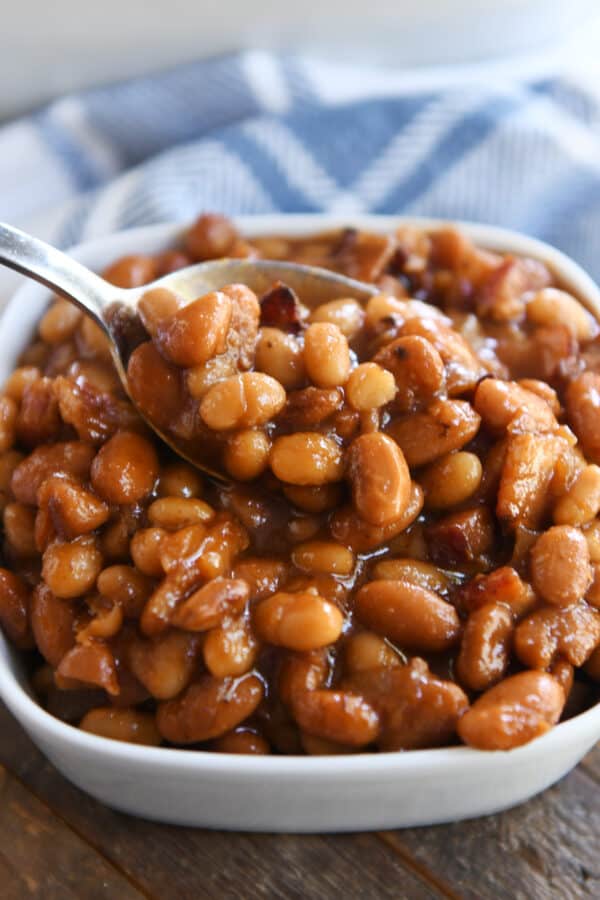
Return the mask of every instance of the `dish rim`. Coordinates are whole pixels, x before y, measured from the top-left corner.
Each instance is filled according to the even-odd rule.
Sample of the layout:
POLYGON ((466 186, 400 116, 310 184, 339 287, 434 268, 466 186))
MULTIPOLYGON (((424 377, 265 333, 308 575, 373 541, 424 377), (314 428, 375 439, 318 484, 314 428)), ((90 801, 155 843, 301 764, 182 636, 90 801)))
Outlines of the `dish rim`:
MULTIPOLYGON (((551 728, 547 733, 523 746, 507 751, 483 751, 461 745, 410 751, 370 752, 331 756, 279 755, 254 756, 166 747, 153 747, 110 739, 89 733, 59 719, 44 709, 22 683, 19 652, 0 632, 0 697, 24 728, 56 744, 63 743, 85 754, 98 753, 117 761, 145 764, 160 769, 202 770, 222 775, 267 775, 303 778, 345 779, 351 774, 363 777, 367 775, 379 776, 399 768, 416 774, 437 765, 450 769, 493 764, 495 769, 500 761, 525 763, 541 753, 550 753, 578 738, 583 745, 587 737, 600 736, 600 701, 585 711, 551 728)), ((233 217, 243 233, 252 236, 280 232, 298 236, 341 227, 360 227, 386 233, 404 223, 434 231, 452 224, 484 248, 533 257, 548 264, 563 286, 573 291, 589 310, 600 319, 600 289, 589 275, 572 259, 549 244, 510 229, 468 221, 439 219, 430 217, 326 214, 315 213, 301 214, 272 213, 264 215, 233 217)), ((91 239, 69 249, 79 259, 116 252, 123 243, 144 245, 149 239, 166 247, 175 243, 189 223, 174 222, 128 229, 91 239)), ((39 294, 47 289, 34 283, 25 283, 12 294, 0 316, 0 329, 16 317, 21 302, 31 293, 39 294)))

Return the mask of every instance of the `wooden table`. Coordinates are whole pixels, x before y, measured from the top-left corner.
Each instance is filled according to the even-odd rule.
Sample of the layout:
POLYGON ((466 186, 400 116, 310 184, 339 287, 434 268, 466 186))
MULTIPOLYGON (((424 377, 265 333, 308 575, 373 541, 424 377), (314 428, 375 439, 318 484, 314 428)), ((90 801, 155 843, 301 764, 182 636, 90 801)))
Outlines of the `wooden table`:
POLYGON ((600 745, 560 784, 513 811, 461 824, 375 833, 311 836, 235 834, 159 825, 111 811, 69 784, 37 750, 4 707, 0 706, 0 773, 3 797, 0 806, 0 897, 4 900, 22 900, 29 897, 66 900, 157 898, 225 900, 263 898, 270 900, 376 900, 389 897, 404 900, 459 898, 517 900, 600 898, 600 745))

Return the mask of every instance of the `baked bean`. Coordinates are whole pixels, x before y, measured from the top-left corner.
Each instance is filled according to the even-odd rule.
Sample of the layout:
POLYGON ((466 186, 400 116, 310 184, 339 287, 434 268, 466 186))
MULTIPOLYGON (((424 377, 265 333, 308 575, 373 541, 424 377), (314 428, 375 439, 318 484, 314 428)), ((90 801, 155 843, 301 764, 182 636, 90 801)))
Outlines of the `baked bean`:
POLYGON ((137 502, 150 493, 157 479, 159 467, 156 451, 148 440, 132 432, 119 432, 104 444, 94 459, 91 469, 91 482, 98 495, 110 503, 121 504, 137 502))
POLYGON ((103 271, 103 277, 113 285, 123 288, 133 288, 142 286, 156 278, 156 263, 151 257, 138 254, 134 254, 121 257, 103 271))
POLYGON ((244 529, 234 520, 224 517, 207 529, 204 525, 191 525, 163 538, 160 548, 160 562, 167 576, 150 597, 142 614, 140 625, 145 635, 152 636, 165 630, 177 605, 182 601, 187 593, 202 582, 224 574, 230 567, 234 556, 248 545, 248 538, 244 529))
POLYGON ((334 483, 313 486, 284 485, 284 493, 289 501, 302 510, 313 513, 320 513, 333 509, 338 506, 342 495, 341 485, 334 483))
POLYGON ((270 464, 272 471, 280 480, 289 484, 304 486, 318 486, 340 480, 343 474, 343 456, 340 448, 334 440, 314 432, 299 432, 292 435, 276 438, 271 451, 270 464))
POLYGON ((324 686, 327 680, 330 666, 327 651, 320 649, 299 653, 288 652, 284 657, 280 667, 277 684, 280 698, 288 707, 292 707, 297 697, 324 686))
POLYGON ((127 369, 128 386, 133 400, 153 424, 166 430, 171 426, 173 411, 181 409, 184 401, 181 373, 177 368, 169 364, 161 355, 152 342, 148 341, 139 345, 132 353, 129 359, 127 369))
POLYGON ((35 510, 20 503, 9 503, 4 510, 3 517, 4 532, 12 553, 19 557, 30 558, 36 556, 37 552, 35 537, 35 510))
POLYGON ((109 695, 118 695, 119 687, 115 660, 107 645, 94 641, 83 644, 78 644, 67 651, 57 668, 57 674, 64 678, 97 686, 103 688, 109 695))
POLYGON ((600 681, 600 648, 596 648, 589 658, 585 666, 585 672, 592 680, 597 682, 600 681))
POLYGON ((79 727, 84 731, 102 737, 142 745, 157 746, 162 742, 156 726, 154 714, 139 712, 132 709, 116 709, 112 707, 99 707, 88 711, 81 721, 79 727))
POLYGON ((234 556, 248 546, 248 535, 237 521, 221 513, 210 526, 202 524, 187 526, 172 534, 165 535, 160 544, 160 560, 164 572, 174 575, 191 587, 195 581, 206 580, 223 574, 231 566, 234 556))
POLYGON ((137 309, 144 327, 153 338, 157 337, 163 324, 172 317, 181 309, 185 302, 182 297, 167 288, 154 288, 142 295, 137 304, 137 309))
POLYGON ((11 482, 14 470, 23 459, 23 455, 14 449, 0 454, 0 513, 4 510, 11 496, 11 482))
MULTIPOLYGON (((586 463, 578 447, 574 447, 568 446, 565 440, 563 444, 564 449, 558 457, 555 462, 553 473, 549 488, 552 498, 556 498, 557 502, 561 500, 563 496, 569 492, 574 485, 580 475, 586 467, 586 463)), ((570 523, 557 523, 555 524, 568 524, 570 523)))
POLYGON ((132 538, 130 548, 132 558, 136 566, 143 574, 153 577, 162 577, 164 573, 160 553, 162 541, 166 534, 163 528, 155 528, 140 529, 132 538))
POLYGON ((190 525, 201 523, 207 523, 213 520, 215 515, 214 509, 202 500, 190 497, 162 497, 152 502, 147 511, 148 518, 151 525, 167 531, 175 531, 190 525))
POLYGON ((107 393, 118 393, 122 390, 120 381, 115 370, 109 366, 106 362, 89 360, 75 360, 68 369, 68 376, 74 380, 78 386, 86 384, 94 389, 98 392, 107 393))
POLYGON ((581 443, 585 455, 592 462, 600 464, 600 374, 588 370, 575 378, 567 387, 565 396, 567 417, 570 424, 581 443))
POLYGON ((314 323, 327 323, 336 325, 349 342, 361 331, 365 318, 365 312, 359 302, 352 298, 344 298, 323 303, 311 312, 309 322, 314 323))
POLYGON ((214 357, 201 365, 186 369, 184 375, 186 388, 192 398, 200 400, 213 385, 226 379, 236 374, 236 360, 230 354, 226 353, 219 356, 214 357))
POLYGON ((259 644, 244 616, 224 621, 221 625, 208 632, 203 645, 203 656, 206 667, 211 674, 218 678, 237 677, 246 673, 253 667, 259 652, 259 644))
POLYGON ((36 645, 40 653, 52 667, 56 668, 66 654, 75 644, 75 609, 73 604, 69 601, 57 598, 45 584, 41 583, 34 589, 31 600, 31 626, 36 645))
POLYGON ((270 753, 270 748, 268 742, 261 736, 252 731, 239 729, 227 733, 213 742, 211 746, 211 750, 217 752, 231 753, 249 755, 265 755, 270 753))
POLYGON ((224 291, 214 291, 187 304, 168 317, 159 322, 155 339, 158 348, 169 361, 179 366, 188 367, 202 364, 212 357, 221 353, 226 349, 226 339, 232 317, 232 300, 224 291))
POLYGON ((348 455, 348 472, 352 488, 354 506, 361 517, 372 524, 382 526, 399 519, 409 506, 411 485, 410 473, 402 451, 390 437, 381 433, 363 434, 352 442, 348 455))
POLYGON ((408 411, 432 402, 445 388, 445 375, 444 362, 436 349, 426 338, 416 335, 409 335, 395 340, 381 348, 375 357, 375 362, 393 374, 398 391, 397 406, 401 411, 408 411))
POLYGON ((92 589, 102 568, 102 556, 93 538, 85 536, 66 543, 56 542, 49 545, 44 552, 42 563, 42 577, 47 585, 56 597, 67 599, 81 596, 92 589))
POLYGON ((386 640, 373 632, 363 631, 350 636, 344 644, 344 671, 349 674, 374 669, 401 665, 401 657, 386 640))
POLYGON ((264 691, 262 682, 256 675, 250 674, 236 680, 230 678, 218 679, 211 676, 203 676, 200 680, 189 687, 182 696, 159 704, 156 719, 158 729, 162 736, 173 743, 180 744, 196 743, 219 737, 233 729, 252 714, 262 699, 264 691))
POLYGON ((582 530, 588 544, 588 548, 590 556, 590 561, 593 563, 600 562, 600 520, 597 519, 583 526, 582 530))
POLYGON ((591 568, 592 568, 593 578, 592 582, 585 595, 585 599, 587 603, 597 609, 600 609, 600 566, 596 563, 592 563, 591 568))
POLYGON ((444 363, 445 371, 445 385, 450 396, 459 395, 474 388, 485 373, 484 369, 466 340, 458 332, 438 318, 417 316, 408 319, 401 327, 401 336, 418 336, 426 339, 438 353, 444 363))
POLYGON ((219 431, 242 427, 252 427, 266 423, 283 408, 286 398, 285 391, 279 382, 267 375, 256 372, 250 372, 227 379, 212 386, 203 397, 200 406, 200 414, 207 427, 219 431))
POLYGON ((277 328, 263 327, 260 331, 256 351, 255 365, 258 370, 276 379, 287 390, 291 390, 301 387, 305 380, 305 371, 303 351, 302 346, 294 335, 285 333, 277 328))
POLYGON ((190 682, 196 668, 199 649, 198 636, 176 631, 170 631, 152 641, 136 638, 129 644, 126 654, 127 664, 132 673, 154 698, 161 700, 168 700, 180 694, 190 682))
POLYGON ((518 380, 518 385, 522 388, 536 395, 546 402, 556 417, 560 416, 561 410, 561 405, 556 391, 550 385, 543 381, 531 378, 526 378, 518 380))
POLYGON ((309 379, 317 386, 323 388, 330 388, 345 384, 350 373, 350 359, 347 339, 336 325, 324 322, 318 322, 309 326, 304 335, 304 361, 309 379))
POLYGON ((158 497, 198 498, 202 496, 203 490, 203 481, 199 471, 191 465, 182 461, 173 463, 161 469, 157 489, 158 497))
POLYGON ((397 389, 393 374, 372 361, 358 365, 351 373, 346 386, 346 397, 353 408, 359 411, 365 411, 382 407, 391 402, 397 393, 397 389))
POLYGON ((561 655, 574 666, 581 666, 586 662, 600 642, 600 613, 583 602, 567 607, 543 607, 534 611, 519 623, 515 631, 514 648, 517 658, 526 666, 533 668, 548 668, 555 660, 557 655, 561 655))
POLYGON ((76 334, 77 345, 82 357, 102 360, 108 362, 112 360, 111 351, 111 346, 108 338, 104 331, 100 326, 96 324, 90 316, 85 315, 82 319, 76 334))
MULTIPOLYGON (((336 413, 341 414, 343 410, 343 392, 338 388, 324 389, 311 386, 303 389, 290 392, 284 409, 278 420, 288 428, 301 431, 312 426, 317 426, 324 422, 336 413)), ((355 424, 358 424, 359 417, 355 411, 350 411, 355 419, 355 424)), ((335 428, 338 428, 339 414, 335 419, 335 428)))
POLYGON ((402 516, 396 521, 384 526, 376 526, 358 517, 353 507, 341 507, 334 512, 330 520, 330 531, 333 538, 351 549, 356 553, 363 553, 386 544, 406 530, 418 518, 423 506, 423 491, 414 481, 411 485, 411 492, 408 505, 402 516))
POLYGON ((30 649, 33 642, 29 622, 30 590, 21 578, 7 569, 0 567, 0 624, 12 642, 21 649, 30 649))
POLYGON ((461 684, 473 691, 485 691, 504 676, 509 665, 510 641, 513 630, 513 618, 510 608, 502 603, 491 603, 480 607, 470 614, 465 626, 459 652, 456 662, 456 673, 461 684))
POLYGON ((135 505, 130 507, 120 507, 106 525, 101 529, 100 538, 100 547, 106 563, 113 563, 130 562, 130 541, 140 524, 142 509, 135 505))
POLYGON ((477 575, 460 589, 457 599, 459 607, 469 614, 485 606, 502 603, 509 607, 515 620, 520 618, 533 610, 537 603, 537 599, 530 585, 522 580, 514 568, 508 566, 499 568, 487 575, 477 575))
POLYGON ((458 732, 463 741, 470 746, 486 750, 508 750, 521 745, 543 734, 559 720, 565 700, 561 685, 551 676, 545 672, 526 671, 510 677, 493 687, 480 697, 458 722, 458 732))
POLYGON ((40 368, 45 367, 51 352, 50 348, 43 342, 38 340, 32 342, 23 352, 19 359, 19 365, 24 366, 34 366, 40 368))
POLYGON ((375 710, 363 699, 359 696, 337 690, 314 690, 298 695, 293 704, 294 717, 303 730, 320 738, 355 747, 362 747, 374 741, 379 733, 379 718, 375 710))
POLYGON ((567 660, 559 658, 550 668, 550 674, 556 679, 563 689, 564 694, 566 699, 568 699, 574 684, 574 668, 567 660))
POLYGON ((178 249, 173 249, 164 251, 154 256, 155 263, 157 267, 157 279, 191 265, 192 261, 188 254, 178 249))
POLYGON ((428 409, 396 422, 388 429, 391 435, 401 448, 410 467, 424 465, 432 462, 454 450, 459 450, 475 437, 479 429, 480 417, 465 400, 436 400, 428 409))
POLYGON ((48 509, 55 531, 60 537, 68 540, 95 530, 101 526, 108 520, 110 512, 109 506, 77 482, 62 475, 56 475, 49 478, 43 482, 38 491, 38 506, 48 509))
POLYGON ((341 634, 343 623, 343 616, 339 609, 331 603, 318 595, 307 592, 289 593, 279 592, 259 602, 254 611, 254 624, 258 634, 266 642, 298 651, 308 651, 334 643, 341 634))
POLYGON ((453 582, 449 575, 439 568, 428 562, 417 559, 403 558, 385 559, 375 564, 372 571, 372 576, 376 580, 406 581, 420 586, 436 593, 447 594, 453 582))
POLYGON ((83 317, 83 313, 71 302, 58 297, 49 308, 40 321, 38 328, 39 335, 47 344, 60 344, 72 336, 83 317))
POLYGON ((37 447, 32 453, 18 464, 14 470, 11 481, 11 488, 16 500, 29 505, 35 505, 37 501, 37 492, 42 482, 52 475, 62 472, 83 479, 87 478, 95 451, 91 445, 77 441, 69 442, 37 447))
POLYGON ((342 683, 345 689, 364 697, 375 709, 380 717, 381 731, 377 741, 379 748, 384 751, 417 749, 427 747, 442 746, 449 743, 455 734, 459 719, 468 707, 468 699, 460 687, 452 682, 441 680, 433 676, 424 660, 415 657, 407 665, 365 670, 345 678, 342 683))
POLYGON ((596 516, 600 510, 600 466, 590 465, 584 468, 566 494, 559 500, 554 509, 553 514, 554 522, 558 525, 567 525, 580 526, 591 522, 596 516))
POLYGON ((18 414, 18 406, 15 400, 6 395, 0 397, 0 452, 5 452, 11 449, 16 440, 16 429, 18 414))
POLYGON ((292 544, 307 542, 316 536, 321 529, 323 522, 318 516, 306 515, 298 515, 287 523, 286 536, 292 544))
POLYGON ((480 487, 483 469, 479 458, 473 453, 460 451, 441 457, 430 465, 421 476, 420 482, 424 490, 426 506, 434 509, 445 509, 459 505, 469 499, 480 487))
POLYGON ((35 382, 42 376, 39 368, 35 366, 21 366, 13 371, 6 381, 3 388, 4 394, 17 402, 21 400, 25 389, 35 382))
POLYGON ((553 326, 560 325, 570 330, 579 341, 588 341, 597 334, 598 330, 596 322, 578 300, 567 292, 550 287, 546 287, 534 295, 528 302, 526 306, 526 313, 528 321, 537 326, 553 326))
POLYGON ((238 613, 242 611, 249 597, 249 587, 244 581, 218 577, 209 582, 194 593, 177 608, 171 620, 173 625, 186 630, 199 632, 206 631, 219 625, 226 616, 238 613))
POLYGON ((352 573, 355 566, 355 558, 351 551, 337 542, 315 540, 297 545, 292 552, 291 557, 292 561, 297 568, 310 573, 318 572, 323 573, 331 573, 344 576, 352 573))
POLYGON ((145 604, 152 591, 153 583, 145 574, 128 565, 113 565, 102 570, 98 576, 96 585, 100 595, 121 608, 125 617, 135 619, 139 618, 145 604))
POLYGON ((85 625, 77 631, 77 642, 83 644, 92 639, 98 638, 107 640, 115 636, 120 630, 123 624, 124 616, 120 605, 116 604, 107 608, 103 605, 103 601, 92 598, 87 601, 88 610, 95 613, 94 617, 85 625))
POLYGON ((268 468, 271 443, 265 432, 260 429, 246 429, 231 436, 227 443, 224 458, 225 467, 231 476, 239 481, 248 481, 257 478, 268 468))
POLYGON ((530 431, 540 433, 556 431, 557 422, 550 405, 536 394, 514 382, 489 378, 481 381, 476 390, 474 398, 474 406, 487 427, 497 434, 502 434, 509 426, 521 431, 530 431))
POLYGON ((416 584, 402 581, 380 580, 368 583, 359 590, 356 596, 355 613, 361 623, 397 643, 401 647, 433 652, 445 650, 456 644, 460 635, 460 622, 454 607, 433 592, 416 584))
POLYGON ((549 603, 565 606, 575 603, 584 596, 592 581, 592 574, 587 543, 581 531, 566 525, 557 525, 542 534, 531 549, 531 573, 533 587, 541 597, 549 603))
POLYGON ((512 436, 508 442, 498 490, 496 512, 499 518, 505 520, 510 527, 515 528, 520 525, 534 529, 538 527, 544 519, 552 500, 550 488, 556 463, 563 449, 560 440, 551 435, 537 435, 526 433, 512 436))
POLYGON ((287 575, 288 567, 286 562, 274 558, 262 557, 245 557, 235 562, 232 572, 234 578, 243 580, 249 587, 249 600, 261 599, 276 591, 287 575))
POLYGON ((401 324, 407 317, 405 301, 385 293, 380 293, 370 298, 367 303, 365 310, 365 323, 369 329, 376 331, 380 329, 383 323, 384 325, 392 321, 396 321, 401 324))
POLYGON ((227 256, 238 237, 238 233, 230 219, 218 214, 206 213, 199 217, 187 231, 184 240, 184 249, 192 259, 200 261, 227 256))

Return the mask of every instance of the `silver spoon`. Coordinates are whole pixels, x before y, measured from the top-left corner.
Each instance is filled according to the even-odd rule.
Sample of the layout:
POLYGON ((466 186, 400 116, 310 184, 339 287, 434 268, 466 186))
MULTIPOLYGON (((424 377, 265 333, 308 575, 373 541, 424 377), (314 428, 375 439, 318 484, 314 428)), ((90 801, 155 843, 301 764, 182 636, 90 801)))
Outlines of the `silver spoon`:
POLYGON ((363 302, 378 292, 375 287, 320 268, 278 261, 233 259, 223 259, 201 263, 176 271, 140 288, 124 289, 113 286, 83 265, 57 249, 7 224, 0 223, 0 263, 36 280, 77 305, 100 326, 108 338, 114 363, 123 387, 140 413, 159 437, 178 454, 214 477, 229 480, 225 473, 207 465, 199 452, 167 435, 139 409, 131 397, 127 381, 127 343, 123 338, 124 322, 133 318, 140 298, 147 291, 157 287, 167 288, 191 301, 211 291, 217 290, 228 284, 244 283, 260 297, 277 281, 282 281, 303 298, 309 297, 315 305, 335 299, 350 297, 363 302))

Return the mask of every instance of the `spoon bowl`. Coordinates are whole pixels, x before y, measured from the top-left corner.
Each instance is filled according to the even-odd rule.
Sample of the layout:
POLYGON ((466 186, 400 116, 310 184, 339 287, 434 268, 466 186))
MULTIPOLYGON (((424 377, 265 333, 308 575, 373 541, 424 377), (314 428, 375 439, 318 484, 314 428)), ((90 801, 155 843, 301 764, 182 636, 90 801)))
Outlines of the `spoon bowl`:
POLYGON ((243 283, 260 297, 276 282, 283 282, 299 296, 310 295, 314 303, 323 303, 344 296, 364 302, 377 293, 377 288, 321 268, 279 261, 238 259, 221 259, 204 262, 178 270, 141 287, 127 289, 116 287, 60 250, 6 223, 0 223, 0 263, 40 282, 79 307, 91 317, 107 336, 115 366, 124 389, 140 414, 159 437, 180 456, 211 476, 225 481, 229 480, 225 473, 208 464, 196 446, 168 435, 140 409, 129 389, 127 374, 128 359, 132 348, 129 336, 137 318, 136 313, 139 300, 147 292, 157 288, 170 290, 188 302, 230 284, 243 283))

